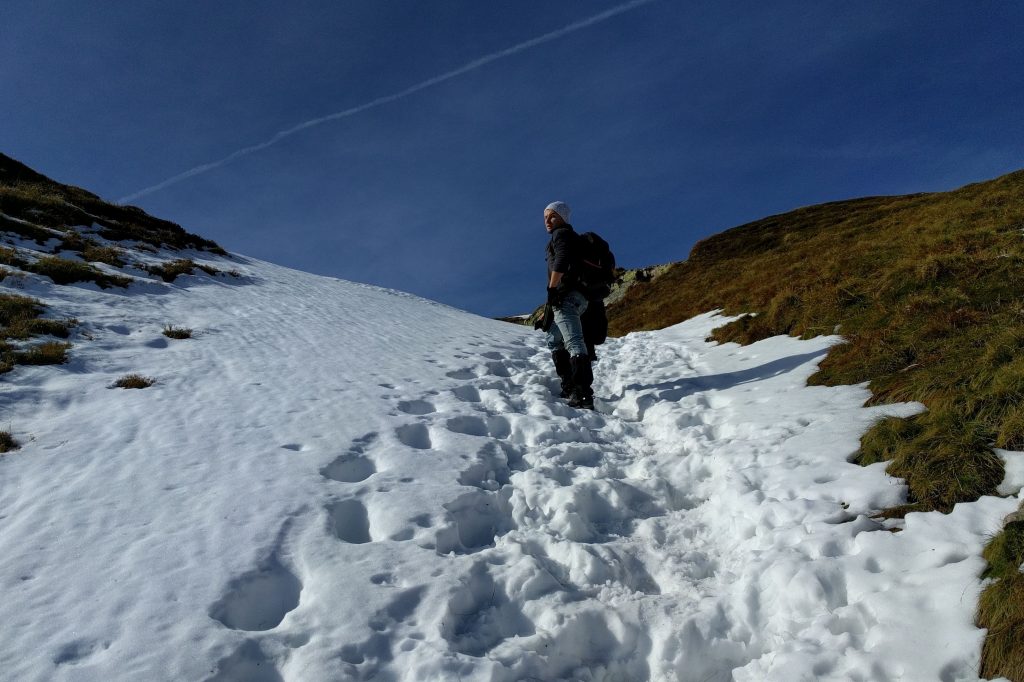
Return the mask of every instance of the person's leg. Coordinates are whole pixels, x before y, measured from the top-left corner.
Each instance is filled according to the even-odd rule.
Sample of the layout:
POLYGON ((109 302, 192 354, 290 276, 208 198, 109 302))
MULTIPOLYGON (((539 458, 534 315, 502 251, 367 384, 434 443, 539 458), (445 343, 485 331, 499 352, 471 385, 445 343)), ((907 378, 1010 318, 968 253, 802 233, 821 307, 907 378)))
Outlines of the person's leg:
POLYGON ((571 292, 565 296, 561 304, 554 308, 554 322, 552 330, 557 327, 562 343, 571 356, 587 356, 587 351, 580 317, 587 306, 586 298, 578 292, 571 292))
POLYGON ((547 344, 561 384, 561 398, 570 398, 573 392, 572 369, 569 352, 565 348, 561 331, 557 324, 552 324, 547 334, 547 344))
POLYGON ((572 379, 574 388, 573 395, 568 404, 573 407, 589 409, 594 409, 592 384, 593 380, 592 368, 588 356, 575 356, 571 357, 572 379))
POLYGON ((585 342, 580 317, 587 307, 586 298, 577 291, 567 295, 560 306, 555 308, 554 323, 553 328, 557 326, 564 345, 569 352, 573 390, 569 405, 576 407, 593 408, 593 392, 592 388, 593 376, 585 342))
POLYGON ((561 386, 560 398, 570 398, 573 390, 572 367, 569 352, 563 348, 552 351, 552 359, 554 363, 556 372, 559 378, 561 386))

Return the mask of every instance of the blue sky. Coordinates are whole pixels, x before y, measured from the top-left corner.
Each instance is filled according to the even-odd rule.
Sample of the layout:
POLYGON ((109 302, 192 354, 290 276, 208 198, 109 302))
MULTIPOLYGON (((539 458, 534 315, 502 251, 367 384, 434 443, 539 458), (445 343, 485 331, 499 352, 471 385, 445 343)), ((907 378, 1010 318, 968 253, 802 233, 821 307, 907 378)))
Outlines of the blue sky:
MULTIPOLYGON (((260 150, 131 201, 241 253, 305 270, 400 289, 488 316, 526 312, 544 299, 542 207, 557 198, 572 205, 576 229, 598 231, 611 242, 621 265, 631 267, 684 259, 696 240, 744 222, 810 204, 859 196, 949 189, 1023 168, 1024 4, 1004 2, 686 2, 654 0, 378 106, 298 132, 260 150)), ((55 178, 117 200, 261 142, 286 129, 375 101, 622 5, 618 2, 320 1, 221 3, 188 0, 85 3, 74 0, 45 0, 0 6, 0 150, 55 178)))

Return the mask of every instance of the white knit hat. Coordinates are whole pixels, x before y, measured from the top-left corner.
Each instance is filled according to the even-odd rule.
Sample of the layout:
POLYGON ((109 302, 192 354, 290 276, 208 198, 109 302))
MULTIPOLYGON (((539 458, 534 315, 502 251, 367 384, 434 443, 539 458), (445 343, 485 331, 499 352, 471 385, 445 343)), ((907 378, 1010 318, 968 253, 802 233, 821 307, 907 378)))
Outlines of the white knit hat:
POLYGON ((551 210, 558 214, 566 223, 570 223, 570 216, 571 210, 566 203, 559 201, 555 201, 548 205, 544 211, 551 210))

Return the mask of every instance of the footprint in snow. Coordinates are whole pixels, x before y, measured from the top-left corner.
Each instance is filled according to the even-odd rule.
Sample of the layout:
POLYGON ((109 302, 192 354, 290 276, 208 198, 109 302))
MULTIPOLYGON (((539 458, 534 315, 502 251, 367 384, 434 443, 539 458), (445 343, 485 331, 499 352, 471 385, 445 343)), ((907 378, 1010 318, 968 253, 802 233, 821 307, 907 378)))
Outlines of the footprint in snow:
POLYGON ((511 433, 511 427, 508 419, 501 416, 489 416, 485 418, 474 416, 460 416, 449 419, 446 423, 446 427, 449 431, 467 435, 497 438, 508 438, 511 433))
POLYGON ((377 573, 369 578, 371 582, 376 585, 391 585, 394 581, 394 576, 390 573, 377 573))
POLYGON ((415 415, 425 415, 435 412, 436 408, 433 404, 425 400, 412 400, 410 401, 402 401, 398 403, 398 409, 405 413, 415 415))
POLYGON ((322 468, 320 474, 326 478, 341 482, 361 482, 376 473, 374 461, 364 454, 377 438, 377 433, 369 433, 354 441, 348 452, 338 457, 329 464, 322 468))
POLYGON ((425 585, 400 591, 385 607, 379 610, 369 619, 368 624, 371 629, 378 632, 393 630, 395 626, 409 619, 419 606, 426 591, 425 585))
POLYGON ((423 423, 414 423, 397 427, 395 431, 398 438, 402 443, 411 448, 426 450, 432 448, 432 443, 430 437, 428 428, 423 423))
POLYGON ((511 490, 506 489, 502 491, 490 492, 483 490, 478 490, 462 495, 455 500, 443 505, 447 513, 447 524, 435 534, 435 551, 442 556, 452 553, 459 554, 471 554, 494 545, 496 538, 515 528, 510 501, 511 490))
POLYGON ((511 374, 508 367, 504 363, 498 362, 489 362, 486 364, 487 370, 487 375, 502 378, 509 378, 511 374))
POLYGON ((474 403, 482 401, 479 391, 475 387, 468 385, 464 385, 452 389, 453 395, 459 400, 463 402, 474 403))
POLYGON ((335 502, 327 505, 328 519, 328 528, 335 537, 344 542, 352 544, 361 544, 371 542, 369 519, 365 505, 359 500, 349 499, 335 502))
POLYGON ((85 662, 91 656, 98 651, 109 649, 111 642, 102 642, 90 639, 76 639, 62 646, 53 659, 54 665, 73 665, 85 662))
POLYGON ((511 471, 508 454, 498 443, 492 441, 486 444, 477 454, 476 461, 459 475, 458 480, 460 485, 475 487, 494 492, 510 482, 511 471))
POLYGON ((281 563, 275 552, 260 567, 232 581, 221 599, 210 608, 209 616, 232 629, 250 631, 265 631, 277 627, 288 613, 298 606, 302 583, 281 563))
POLYGON ((340 456, 322 469, 321 474, 326 478, 340 482, 361 482, 376 473, 376 468, 372 460, 358 453, 351 452, 340 456))
POLYGON ((454 651, 473 657, 482 657, 505 640, 517 636, 524 637, 532 635, 536 632, 535 626, 525 615, 519 606, 510 599, 503 586, 497 583, 491 575, 485 562, 477 562, 458 589, 453 593, 448 605, 447 617, 442 620, 442 635, 454 651))

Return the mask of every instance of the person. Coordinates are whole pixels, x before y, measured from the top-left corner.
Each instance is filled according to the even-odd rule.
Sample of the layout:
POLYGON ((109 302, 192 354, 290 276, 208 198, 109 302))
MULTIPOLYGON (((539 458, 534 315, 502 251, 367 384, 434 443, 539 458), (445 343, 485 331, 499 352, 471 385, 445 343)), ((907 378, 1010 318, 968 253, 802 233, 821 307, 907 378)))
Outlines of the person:
POLYGON ((593 375, 581 319, 588 306, 588 301, 580 286, 577 273, 579 258, 578 236, 570 223, 570 207, 563 202, 555 201, 544 209, 544 223, 550 238, 546 249, 547 271, 547 303, 553 311, 553 322, 547 330, 547 341, 561 385, 563 398, 567 398, 571 407, 594 410, 592 383, 593 375))

